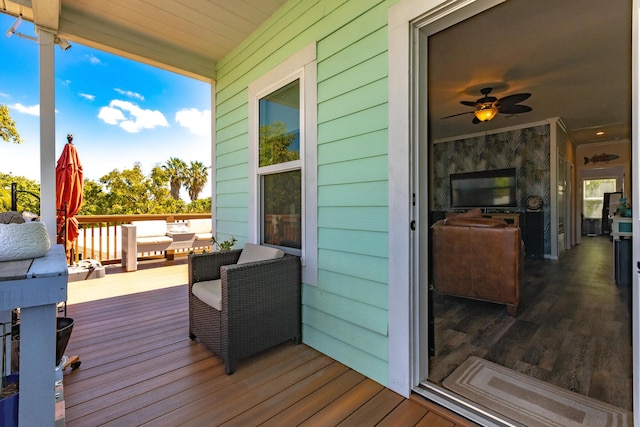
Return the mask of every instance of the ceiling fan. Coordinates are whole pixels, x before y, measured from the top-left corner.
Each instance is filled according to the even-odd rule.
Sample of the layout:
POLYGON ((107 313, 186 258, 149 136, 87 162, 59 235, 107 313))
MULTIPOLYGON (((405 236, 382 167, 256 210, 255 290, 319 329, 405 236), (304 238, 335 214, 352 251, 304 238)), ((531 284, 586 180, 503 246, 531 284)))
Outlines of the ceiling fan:
POLYGON ((518 104, 531 96, 531 93, 524 93, 509 95, 499 99, 493 96, 488 96, 492 90, 491 86, 480 90, 483 96, 475 101, 459 101, 463 105, 475 107, 475 110, 443 117, 442 119, 453 117, 465 114, 473 113, 474 117, 472 121, 475 124, 489 121, 495 117, 497 113, 508 114, 518 114, 528 112, 533 109, 528 106, 518 104))

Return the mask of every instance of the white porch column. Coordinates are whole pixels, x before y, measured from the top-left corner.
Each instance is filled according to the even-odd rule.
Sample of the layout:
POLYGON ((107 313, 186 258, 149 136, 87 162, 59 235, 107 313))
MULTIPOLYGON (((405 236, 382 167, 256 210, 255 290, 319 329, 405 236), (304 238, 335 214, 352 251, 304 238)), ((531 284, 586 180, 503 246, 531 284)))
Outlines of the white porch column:
POLYGON ((40 68, 39 72, 40 92, 40 180, 41 184, 40 201, 41 219, 45 222, 52 244, 56 242, 56 195, 55 172, 55 105, 54 50, 54 34, 43 29, 39 29, 39 38, 40 42, 39 57, 40 68))

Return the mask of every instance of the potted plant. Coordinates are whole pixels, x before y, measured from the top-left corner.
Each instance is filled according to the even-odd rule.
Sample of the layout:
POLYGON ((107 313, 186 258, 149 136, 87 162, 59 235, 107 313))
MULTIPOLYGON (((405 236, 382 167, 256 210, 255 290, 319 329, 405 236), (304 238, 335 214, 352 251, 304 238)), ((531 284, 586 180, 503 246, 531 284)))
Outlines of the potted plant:
POLYGON ((221 243, 218 239, 217 236, 213 236, 212 241, 213 246, 217 248, 218 251, 226 252, 231 250, 237 241, 236 237, 231 236, 231 238, 223 241, 221 243))

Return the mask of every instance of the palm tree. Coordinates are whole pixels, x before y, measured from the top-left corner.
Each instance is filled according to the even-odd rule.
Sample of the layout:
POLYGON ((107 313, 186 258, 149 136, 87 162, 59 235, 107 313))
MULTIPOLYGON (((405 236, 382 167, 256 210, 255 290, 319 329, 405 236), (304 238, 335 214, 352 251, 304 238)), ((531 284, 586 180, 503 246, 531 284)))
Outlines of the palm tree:
POLYGON ((189 168, 186 171, 185 181, 184 182, 190 198, 192 202, 198 199, 199 194, 201 193, 208 180, 208 168, 202 163, 198 161, 192 161, 189 168))
POLYGON ((187 166, 185 162, 178 158, 172 157, 162 167, 167 173, 169 178, 170 188, 170 193, 171 197, 175 200, 179 200, 180 195, 180 191, 182 184, 186 182, 186 178, 187 166))

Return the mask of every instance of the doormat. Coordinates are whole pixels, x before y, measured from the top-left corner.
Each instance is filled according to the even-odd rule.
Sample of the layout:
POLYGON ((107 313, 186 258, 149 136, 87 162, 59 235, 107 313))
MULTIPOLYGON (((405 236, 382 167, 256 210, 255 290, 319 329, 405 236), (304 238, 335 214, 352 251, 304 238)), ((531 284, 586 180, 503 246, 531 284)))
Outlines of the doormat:
POLYGON ((442 382, 446 388, 474 402, 527 426, 632 426, 632 418, 630 412, 525 375, 477 357, 470 357, 442 382))

